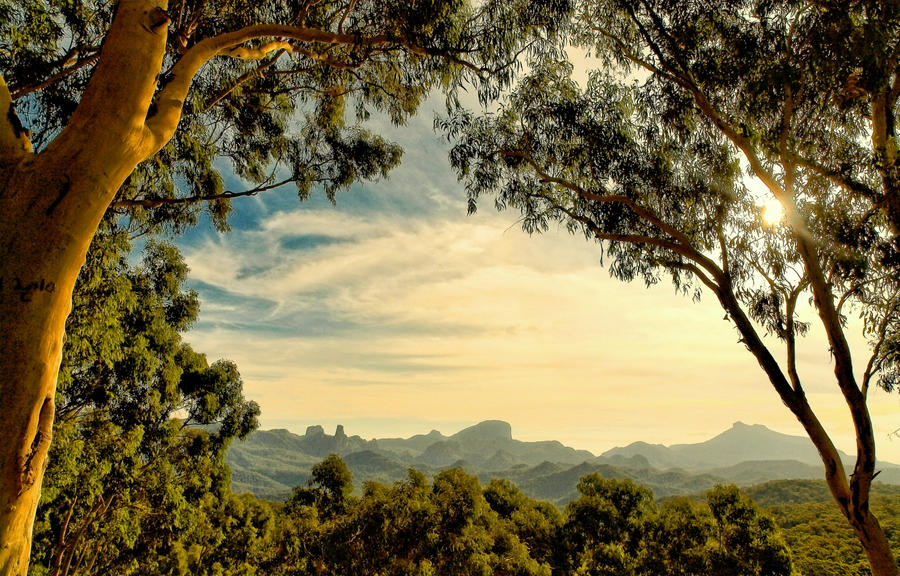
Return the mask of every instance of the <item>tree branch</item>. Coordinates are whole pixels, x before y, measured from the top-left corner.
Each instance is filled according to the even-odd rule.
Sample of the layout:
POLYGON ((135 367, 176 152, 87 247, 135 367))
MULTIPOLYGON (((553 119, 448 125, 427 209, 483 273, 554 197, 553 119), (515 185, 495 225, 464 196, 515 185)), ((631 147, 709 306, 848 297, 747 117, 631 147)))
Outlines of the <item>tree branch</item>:
POLYGON ((787 296, 785 304, 785 321, 786 325, 785 330, 785 335, 788 375, 795 391, 799 394, 804 394, 797 367, 796 358, 796 343, 795 322, 794 318, 796 309, 796 303, 804 285, 802 282, 801 284, 793 289, 787 296))
MULTIPOLYGON (((866 369, 863 376, 861 388, 862 395, 866 398, 870 385, 871 379, 881 368, 882 363, 878 360, 881 354, 880 350, 886 339, 888 328, 898 310, 898 305, 895 303, 889 310, 885 311, 883 318, 876 331, 877 339, 872 347, 873 352, 867 363, 866 369)), ((900 292, 895 291, 891 300, 896 302, 898 297, 900 297, 900 292)))
POLYGON ((669 267, 675 268, 687 271, 694 275, 715 294, 718 296, 720 288, 718 284, 702 270, 693 264, 682 262, 672 261, 668 261, 664 264, 669 267))
POLYGON ((266 70, 275 64, 280 56, 286 52, 284 49, 276 53, 270 60, 261 64, 255 68, 244 73, 231 85, 219 91, 207 104, 204 109, 204 112, 208 111, 225 98, 238 87, 250 79, 266 70))
POLYGON ((356 4, 356 0, 350 0, 347 7, 344 11, 338 24, 337 31, 342 34, 344 24, 349 15, 352 11, 356 4))
POLYGON ((272 24, 262 24, 248 27, 202 40, 187 50, 171 71, 171 78, 156 96, 156 112, 150 115, 146 122, 146 128, 153 141, 154 152, 162 147, 170 138, 177 126, 193 77, 207 61, 219 55, 241 58, 261 58, 275 50, 295 51, 295 45, 288 41, 308 43, 362 47, 399 47, 413 54, 421 56, 440 56, 457 64, 480 70, 479 68, 445 51, 415 46, 386 35, 362 36, 354 34, 337 33, 303 27, 272 24), (245 48, 242 44, 258 38, 281 38, 255 49, 245 48))
POLYGON ((661 219, 654 213, 627 196, 616 194, 599 195, 588 191, 573 182, 553 176, 546 172, 528 152, 517 150, 501 150, 497 152, 502 156, 517 157, 522 159, 531 166, 537 176, 547 183, 553 183, 569 190, 584 199, 599 203, 622 203, 636 214, 679 242, 685 245, 690 245, 689 239, 681 232, 661 219))
POLYGON ((147 208, 153 208, 165 205, 180 205, 251 196, 254 196, 261 192, 272 190, 292 182, 294 178, 288 178, 279 182, 268 185, 262 185, 252 189, 240 192, 228 191, 213 195, 207 196, 195 196, 172 198, 157 198, 127 199, 116 201, 111 204, 111 208, 132 208, 136 207, 147 208))
POLYGON ((818 162, 813 159, 801 156, 793 152, 789 152, 789 159, 797 165, 810 170, 814 173, 829 180, 833 184, 849 191, 857 193, 864 197, 873 201, 877 200, 878 193, 873 189, 864 183, 853 179, 838 171, 827 167, 818 162))
POLYGON ((75 63, 69 66, 64 66, 63 69, 43 81, 13 88, 11 92, 14 100, 17 100, 27 95, 44 89, 62 80, 87 66, 96 62, 100 57, 100 52, 96 51, 85 58, 77 60, 75 63))
POLYGON ((618 37, 599 27, 591 27, 591 29, 614 43, 621 53, 630 61, 634 64, 644 69, 652 74, 664 77, 686 88, 688 87, 681 78, 646 61, 630 50, 624 42, 618 37))
POLYGON ((115 16, 103 44, 98 63, 76 109, 67 125, 45 151, 52 154, 60 153, 67 159, 80 159, 85 165, 74 168, 83 174, 102 174, 108 178, 118 179, 119 174, 108 174, 112 158, 121 158, 124 165, 131 164, 134 157, 142 161, 147 154, 143 123, 157 87, 157 80, 165 54, 168 18, 160 0, 119 0, 115 16))

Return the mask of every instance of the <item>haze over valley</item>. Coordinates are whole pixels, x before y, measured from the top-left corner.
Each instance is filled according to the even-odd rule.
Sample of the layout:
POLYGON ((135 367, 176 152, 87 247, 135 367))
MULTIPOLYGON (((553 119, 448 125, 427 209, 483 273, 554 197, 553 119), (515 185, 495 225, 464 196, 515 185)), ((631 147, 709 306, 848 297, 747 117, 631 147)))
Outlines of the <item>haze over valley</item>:
MULTIPOLYGON (((515 439, 509 423, 490 419, 448 435, 436 430, 406 438, 364 439, 357 435, 349 435, 340 424, 331 435, 318 425, 309 426, 303 436, 281 429, 252 432, 246 440, 233 442, 226 459, 232 470, 232 485, 236 492, 248 491, 259 497, 279 500, 287 497, 295 486, 307 484, 311 468, 329 454, 341 455, 360 487, 367 480, 391 483, 403 480, 411 466, 431 476, 451 467, 461 467, 486 482, 495 477, 510 479, 529 496, 563 505, 575 497, 577 480, 586 474, 597 473, 606 478, 631 479, 652 489, 657 497, 698 493, 720 484, 734 483, 744 487, 782 479, 822 479, 820 457, 807 437, 784 435, 762 426, 735 422, 731 428, 702 443, 665 446, 638 441, 597 455, 585 450, 577 450, 554 440, 527 442, 515 439)), ((878 481, 900 485, 900 466, 881 461, 878 481)), ((841 452, 845 466, 852 468, 852 458, 841 452)))

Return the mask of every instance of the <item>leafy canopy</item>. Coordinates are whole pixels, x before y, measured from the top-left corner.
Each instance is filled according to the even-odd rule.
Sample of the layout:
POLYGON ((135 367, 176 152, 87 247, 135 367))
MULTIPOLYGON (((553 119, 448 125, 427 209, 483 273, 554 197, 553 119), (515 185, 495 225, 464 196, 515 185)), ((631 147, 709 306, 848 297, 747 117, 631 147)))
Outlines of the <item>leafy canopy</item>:
MULTIPOLYGON (((224 229, 233 197, 259 193, 293 182, 301 199, 320 186, 330 199, 357 180, 383 177, 400 161, 401 149, 363 126, 372 114, 383 115, 400 125, 437 86, 452 96, 460 85, 476 88, 481 99, 495 98, 518 70, 516 56, 520 51, 537 50, 568 13, 568 0, 470 2, 466 0, 399 2, 384 0, 272 0, 264 2, 191 0, 171 4, 167 15, 169 41, 158 90, 165 89, 175 64, 201 41, 263 24, 326 32, 342 40, 280 42, 278 50, 269 48, 279 37, 261 37, 207 63, 193 80, 176 134, 163 150, 139 166, 123 186, 113 206, 153 230, 162 227, 177 230, 196 222, 200 211, 196 201, 203 198, 214 223, 224 229), (249 184, 248 189, 226 189, 225 176, 230 171, 249 184)), ((77 105, 96 65, 115 10, 116 3, 0 0, 0 68, 37 150, 44 149, 65 126, 77 105)))
POLYGON ((898 263, 882 149, 871 140, 874 91, 893 79, 887 37, 857 51, 862 43, 899 25, 893 9, 872 9, 871 3, 725 2, 579 2, 569 38, 590 53, 594 65, 582 85, 574 79, 572 63, 551 57, 538 57, 498 112, 480 115, 461 110, 438 122, 454 141, 450 159, 466 185, 472 212, 483 195, 491 195, 497 208, 518 210, 526 232, 543 232, 556 222, 601 244, 612 275, 626 281, 638 278, 651 285, 668 276, 679 290, 698 298, 705 287, 720 301, 748 343, 759 328, 786 342, 789 368, 776 379, 801 389, 793 355, 796 337, 805 334, 810 324, 796 312, 807 296, 815 302, 841 367, 841 390, 866 389, 876 376, 883 389, 893 390, 897 381, 898 263), (862 316, 873 355, 861 382, 853 383, 841 319, 852 310, 862 316), (784 220, 768 222, 761 208, 771 198, 784 205, 784 220), (867 86, 850 98, 847 81, 867 86), (861 74, 870 61, 879 65, 861 74))

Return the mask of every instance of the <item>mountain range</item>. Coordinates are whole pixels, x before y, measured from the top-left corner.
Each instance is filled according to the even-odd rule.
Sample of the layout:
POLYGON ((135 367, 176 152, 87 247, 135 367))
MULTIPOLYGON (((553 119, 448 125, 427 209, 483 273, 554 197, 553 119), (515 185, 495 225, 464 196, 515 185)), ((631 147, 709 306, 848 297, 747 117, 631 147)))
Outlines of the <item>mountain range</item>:
MULTIPOLYGON (((639 442, 615 448, 596 456, 590 452, 568 447, 557 441, 526 442, 513 438, 510 423, 489 419, 447 437, 437 430, 407 438, 364 439, 359 436, 348 436, 340 424, 333 435, 327 434, 321 426, 310 426, 302 436, 282 429, 255 431, 245 441, 233 443, 225 457, 232 470, 232 486, 236 492, 251 492, 259 497, 277 500, 286 499, 294 486, 307 485, 312 466, 331 453, 340 454, 352 472, 357 486, 368 480, 391 483, 405 478, 410 466, 430 475, 451 467, 462 467, 485 482, 494 477, 509 478, 529 496, 563 504, 576 496, 575 487, 579 478, 592 472, 611 478, 629 478, 652 489, 658 498, 699 492, 721 483, 734 483, 744 486, 780 479, 816 479, 822 477, 821 463, 811 442, 807 437, 785 435, 761 426, 737 422, 728 430, 704 442, 669 446, 639 442)), ((900 484, 900 466, 879 462, 880 482, 900 484)), ((852 466, 852 458, 841 452, 845 465, 852 466)))

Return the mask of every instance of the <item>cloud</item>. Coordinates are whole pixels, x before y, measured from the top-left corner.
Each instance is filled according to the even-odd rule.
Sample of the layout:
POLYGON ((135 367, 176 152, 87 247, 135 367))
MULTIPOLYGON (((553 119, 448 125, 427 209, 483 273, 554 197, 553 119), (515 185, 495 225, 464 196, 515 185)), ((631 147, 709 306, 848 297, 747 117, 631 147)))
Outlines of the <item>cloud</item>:
POLYGON ((548 233, 549 238, 531 238, 518 231, 505 214, 484 213, 470 218, 420 217, 403 219, 387 214, 364 216, 335 209, 311 210, 300 208, 269 215, 258 227, 212 238, 185 250, 194 280, 204 300, 200 324, 190 338, 238 362, 252 395, 276 399, 262 409, 279 419, 315 405, 315 412, 362 417, 372 410, 398 412, 399 405, 451 419, 500 417, 493 411, 532 411, 548 407, 569 414, 575 407, 601 414, 611 410, 639 411, 668 389, 681 397, 696 399, 711 396, 721 384, 711 376, 711 366, 718 370, 747 365, 747 360, 727 353, 736 347, 735 338, 717 311, 709 315, 665 285, 649 290, 613 281, 599 265, 597 247, 561 231, 548 233), (673 335, 667 328, 688 322, 700 330, 673 335), (283 399, 296 396, 303 406, 294 406, 283 399), (710 332, 725 336, 708 342, 710 332), (473 397, 481 405, 473 411, 473 397))
MULTIPOLYGON (((440 422, 457 424, 492 418, 508 419, 522 439, 560 439, 594 451, 639 439, 667 443, 699 441, 729 427, 736 420, 761 423, 786 432, 801 433, 711 296, 696 305, 665 283, 651 288, 617 282, 600 265, 599 247, 559 229, 535 238, 522 234, 513 214, 487 210, 465 217, 465 194, 446 167, 446 150, 419 117, 408 130, 395 133, 407 150, 404 164, 387 181, 357 185, 333 206, 320 197, 299 205, 287 195, 260 207, 257 199, 235 230, 225 235, 193 234, 182 245, 202 302, 200 322, 187 337, 199 351, 236 360, 246 383, 246 394, 261 403, 264 422, 296 422, 300 432, 306 424, 347 424, 349 433, 389 435, 425 431, 440 422)), ((847 447, 846 411, 834 391, 827 346, 816 333, 800 349, 801 370, 812 396, 847 447)), ((882 430, 890 423, 890 414, 878 415, 882 430)))

